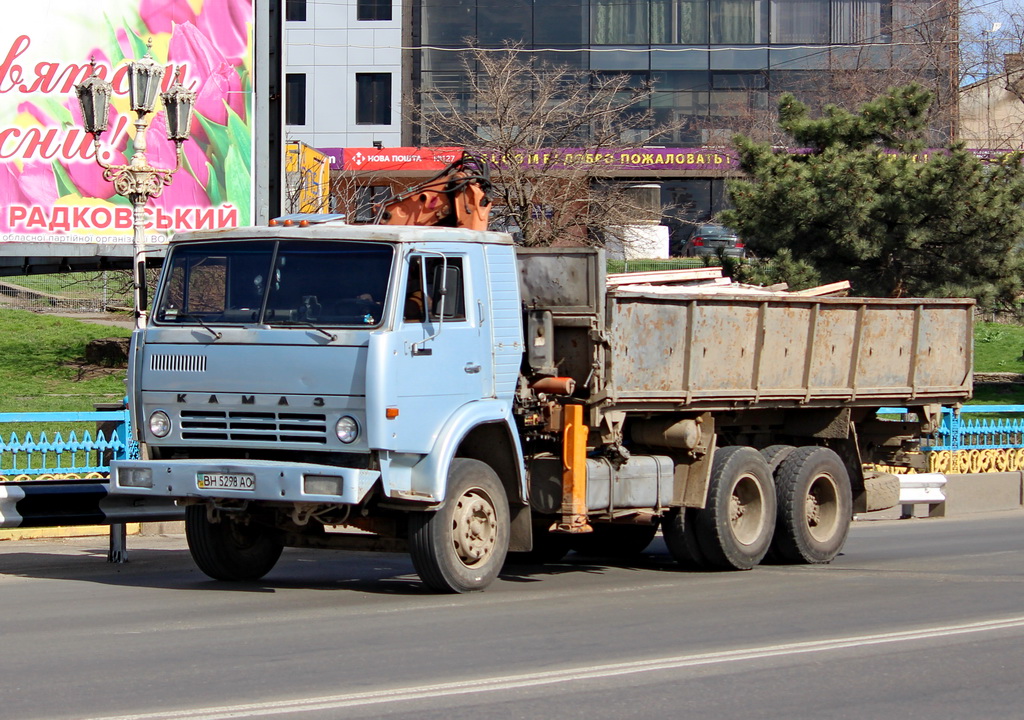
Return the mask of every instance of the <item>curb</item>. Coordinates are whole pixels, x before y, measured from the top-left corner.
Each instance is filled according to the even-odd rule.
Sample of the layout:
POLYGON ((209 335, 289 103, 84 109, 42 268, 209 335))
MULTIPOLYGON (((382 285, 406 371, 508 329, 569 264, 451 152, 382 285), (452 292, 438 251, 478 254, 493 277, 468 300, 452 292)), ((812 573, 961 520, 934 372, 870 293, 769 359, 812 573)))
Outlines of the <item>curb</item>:
MULTIPOLYGON (((43 539, 59 539, 75 537, 104 536, 108 535, 110 531, 110 525, 96 525, 90 526, 19 528, 0 529, 0 542, 7 541, 43 539)), ((128 536, 141 534, 141 523, 128 523, 126 528, 128 536)))

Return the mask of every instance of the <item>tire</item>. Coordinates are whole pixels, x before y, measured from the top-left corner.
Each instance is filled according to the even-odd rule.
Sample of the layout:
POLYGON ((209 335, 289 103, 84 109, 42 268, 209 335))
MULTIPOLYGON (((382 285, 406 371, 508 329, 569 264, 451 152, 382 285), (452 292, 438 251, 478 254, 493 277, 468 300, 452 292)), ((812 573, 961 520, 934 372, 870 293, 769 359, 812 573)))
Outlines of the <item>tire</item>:
POLYGON ((852 515, 852 493, 848 471, 839 456, 829 448, 808 446, 797 449, 783 461, 776 474, 776 487, 778 510, 775 533, 772 544, 773 556, 782 562, 801 564, 828 563, 841 551, 847 536, 852 515))
POLYGON ((763 456, 768 465, 770 470, 774 476, 779 466, 792 452, 796 450, 796 446, 781 444, 769 446, 760 450, 761 455, 763 456))
POLYGON ((447 498, 441 508, 435 511, 412 513, 409 519, 409 545, 414 567, 425 584, 434 591, 448 593, 462 593, 483 590, 496 578, 506 558, 510 535, 510 513, 505 492, 495 472, 483 462, 471 459, 457 458, 452 461, 448 476, 447 498))
POLYGON ((635 557, 643 552, 653 540, 657 532, 657 524, 642 525, 624 524, 594 524, 593 532, 571 536, 571 547, 577 553, 584 556, 622 559, 635 557))
POLYGON ((196 564, 202 572, 213 579, 225 581, 250 581, 262 578, 275 566, 283 551, 283 544, 273 530, 255 524, 244 525, 223 514, 219 523, 212 523, 208 520, 206 505, 191 505, 186 508, 185 526, 187 543, 191 554, 196 564))
POLYGON ((776 497, 773 480, 767 464, 761 454, 752 448, 741 446, 729 446, 717 450, 713 460, 706 507, 696 514, 696 535, 702 552, 710 565, 724 569, 746 570, 755 567, 767 553, 775 527, 776 497))
MULTIPOLYGON (((783 444, 776 444, 761 449, 760 452, 765 459, 776 483, 776 488, 778 485, 776 475, 779 466, 792 452, 796 450, 795 446, 783 444)), ((766 555, 762 562, 776 564, 782 562, 776 555, 774 543, 770 545, 766 555)))
POLYGON ((707 567, 707 561, 699 545, 696 535, 696 517, 700 510, 693 508, 674 508, 666 514, 661 523, 662 533, 670 554, 680 565, 693 569, 701 569, 707 567))

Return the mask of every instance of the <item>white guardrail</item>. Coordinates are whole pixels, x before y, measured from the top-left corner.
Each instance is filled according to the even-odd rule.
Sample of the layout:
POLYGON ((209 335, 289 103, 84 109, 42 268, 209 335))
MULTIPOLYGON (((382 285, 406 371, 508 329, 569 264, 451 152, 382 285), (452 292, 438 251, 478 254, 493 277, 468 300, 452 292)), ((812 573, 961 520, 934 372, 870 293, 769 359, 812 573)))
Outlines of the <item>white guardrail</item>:
POLYGON ((939 473, 899 474, 900 486, 899 500, 904 516, 913 516, 913 504, 926 504, 933 505, 945 502, 946 498, 944 489, 947 482, 946 475, 939 473))

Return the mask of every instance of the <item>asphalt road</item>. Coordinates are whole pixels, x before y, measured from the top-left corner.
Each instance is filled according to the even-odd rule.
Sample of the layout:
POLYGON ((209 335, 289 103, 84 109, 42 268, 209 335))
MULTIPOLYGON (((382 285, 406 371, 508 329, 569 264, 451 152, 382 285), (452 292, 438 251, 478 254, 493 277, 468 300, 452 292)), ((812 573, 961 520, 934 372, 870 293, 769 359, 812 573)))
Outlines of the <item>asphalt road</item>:
POLYGON ((152 720, 266 717, 302 718, 657 718, 1024 718, 1024 512, 963 519, 857 522, 844 553, 828 567, 762 567, 747 573, 692 573, 675 568, 659 538, 636 563, 611 565, 571 555, 565 564, 508 571, 486 594, 440 597, 423 591, 405 556, 288 550, 277 568, 260 584, 231 585, 208 580, 193 568, 182 537, 129 538, 130 563, 118 567, 105 563, 105 540, 0 542, 0 719, 129 718, 152 720))

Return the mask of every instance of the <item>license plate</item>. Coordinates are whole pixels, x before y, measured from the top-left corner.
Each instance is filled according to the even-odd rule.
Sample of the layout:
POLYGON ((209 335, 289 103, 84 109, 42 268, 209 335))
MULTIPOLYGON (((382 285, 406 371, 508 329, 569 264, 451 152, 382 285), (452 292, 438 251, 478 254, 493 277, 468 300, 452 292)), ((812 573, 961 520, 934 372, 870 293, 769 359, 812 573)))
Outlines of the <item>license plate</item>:
POLYGON ((204 473, 197 474, 197 488, 205 490, 232 490, 251 491, 255 490, 255 476, 250 474, 204 473))

